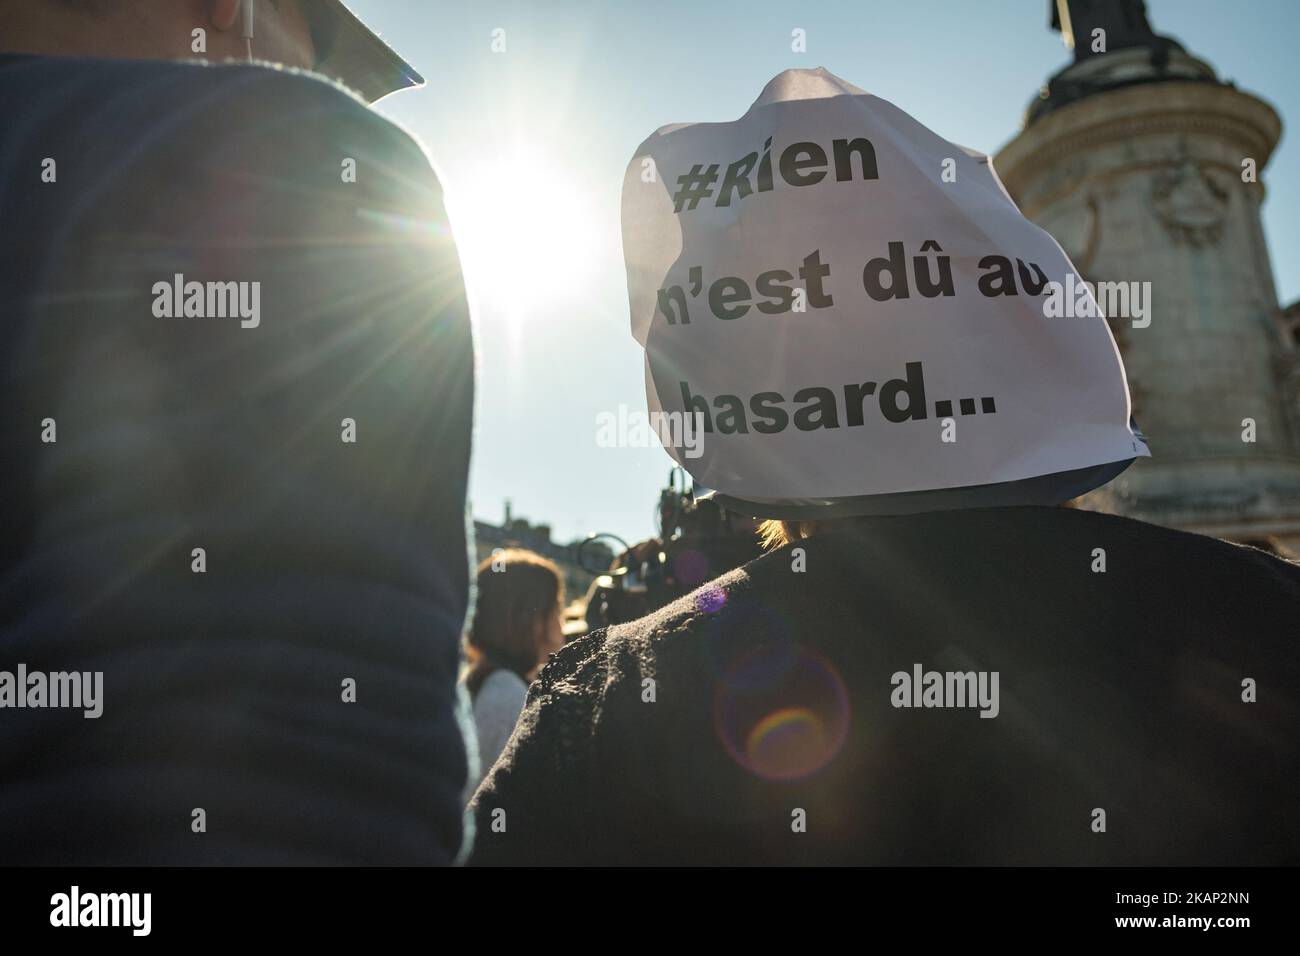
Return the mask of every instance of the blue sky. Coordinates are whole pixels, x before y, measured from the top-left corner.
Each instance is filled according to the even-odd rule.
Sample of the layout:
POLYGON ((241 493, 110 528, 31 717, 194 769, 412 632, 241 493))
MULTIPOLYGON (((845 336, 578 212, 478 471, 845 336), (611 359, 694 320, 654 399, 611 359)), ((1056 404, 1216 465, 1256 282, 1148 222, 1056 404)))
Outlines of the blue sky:
MULTIPOLYGON (((420 138, 444 180, 474 299, 479 359, 479 387, 471 493, 475 516, 499 522, 506 497, 519 515, 550 523, 559 541, 599 529, 637 540, 651 533, 654 504, 672 462, 662 450, 597 448, 595 419, 599 412, 645 408, 641 354, 630 333, 618 222, 622 173, 639 143, 665 123, 738 119, 770 78, 787 67, 823 67, 864 89, 891 101, 946 138, 992 154, 1017 132, 1025 106, 1048 76, 1069 61, 1069 53, 1048 26, 1048 0, 804 0, 797 4, 764 0, 664 0, 649 4, 600 0, 446 3, 429 0, 349 0, 351 7, 425 74, 427 86, 390 97, 378 108, 420 138), (807 53, 790 51, 794 28, 806 30, 807 53), (504 29, 505 53, 492 53, 492 31, 504 29)), ((1300 298, 1300 152, 1288 124, 1300 122, 1295 44, 1300 33, 1300 4, 1292 0, 1147 0, 1150 22, 1246 90, 1270 102, 1284 119, 1283 141, 1266 168, 1265 228, 1282 303, 1300 298)))

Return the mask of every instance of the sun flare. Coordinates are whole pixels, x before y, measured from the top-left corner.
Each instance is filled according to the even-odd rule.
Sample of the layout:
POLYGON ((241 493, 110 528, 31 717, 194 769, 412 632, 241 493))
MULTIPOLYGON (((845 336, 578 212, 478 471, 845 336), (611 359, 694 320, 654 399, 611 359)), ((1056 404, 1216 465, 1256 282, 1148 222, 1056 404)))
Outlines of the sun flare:
POLYGON ((590 200, 563 164, 539 148, 523 147, 485 162, 481 167, 453 181, 447 193, 448 211, 471 295, 490 320, 498 316, 514 329, 536 311, 574 305, 591 273, 596 250, 596 221, 590 200))

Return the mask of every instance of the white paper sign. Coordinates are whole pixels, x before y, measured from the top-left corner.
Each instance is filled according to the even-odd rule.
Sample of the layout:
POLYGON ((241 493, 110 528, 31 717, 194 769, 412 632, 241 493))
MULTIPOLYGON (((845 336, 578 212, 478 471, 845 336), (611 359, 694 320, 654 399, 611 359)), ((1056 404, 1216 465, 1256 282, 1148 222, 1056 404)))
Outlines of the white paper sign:
POLYGON ((985 157, 943 140, 897 108, 820 70, 789 70, 775 77, 740 121, 663 127, 642 145, 628 168, 623 190, 622 223, 633 335, 644 348, 650 412, 699 413, 705 427, 697 458, 669 450, 700 484, 749 502, 807 502, 1007 483, 1147 455, 1146 444, 1130 427, 1130 404, 1124 370, 1109 328, 1086 289, 1068 318, 1044 314, 1052 283, 1082 282, 1056 240, 1021 215, 985 157))

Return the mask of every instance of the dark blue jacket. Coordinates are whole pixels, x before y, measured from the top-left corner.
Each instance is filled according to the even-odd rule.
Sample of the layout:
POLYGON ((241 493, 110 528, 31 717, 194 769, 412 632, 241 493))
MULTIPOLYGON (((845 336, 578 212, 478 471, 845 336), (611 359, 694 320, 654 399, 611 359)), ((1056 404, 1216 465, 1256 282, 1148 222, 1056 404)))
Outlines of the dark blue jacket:
POLYGON ((471 334, 460 270, 435 174, 413 139, 338 88, 311 77, 257 67, 0 56, 0 502, 0 670, 103 671, 103 716, 86 720, 78 710, 0 708, 0 863, 448 863, 460 847, 466 752, 453 711, 458 637, 467 603, 468 557, 464 516, 473 382, 471 334), (166 317, 156 286, 180 275, 188 282, 260 282, 259 324, 221 316, 215 299, 204 316, 166 317), (355 422, 355 441, 344 441, 345 418, 355 422))

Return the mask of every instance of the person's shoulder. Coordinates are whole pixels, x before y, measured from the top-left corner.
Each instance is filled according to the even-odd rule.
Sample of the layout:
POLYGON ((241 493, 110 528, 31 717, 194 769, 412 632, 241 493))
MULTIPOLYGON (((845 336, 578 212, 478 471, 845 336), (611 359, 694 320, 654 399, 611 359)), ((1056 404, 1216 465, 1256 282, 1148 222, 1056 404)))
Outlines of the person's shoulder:
POLYGON ((737 613, 751 606, 754 596, 761 596, 768 608, 782 603, 783 586, 789 584, 789 577, 780 572, 789 567, 788 547, 758 557, 699 586, 695 590, 638 619, 601 628, 574 641, 555 654, 539 676, 539 682, 562 688, 608 685, 633 671, 643 671, 645 662, 678 645, 696 645, 701 634, 734 624, 737 613))
POLYGON ((505 668, 498 668, 489 675, 483 682, 476 697, 475 704, 487 700, 508 700, 517 699, 521 704, 527 694, 528 685, 520 676, 505 668))
POLYGON ((530 689, 530 697, 545 697, 557 694, 574 693, 593 674, 598 673, 604 666, 609 628, 600 628, 565 644, 560 650, 551 654, 541 669, 530 689))
MULTIPOLYGON (((407 130, 373 110, 346 87, 318 74, 268 65, 232 63, 189 69, 185 76, 191 85, 205 89, 224 120, 222 125, 240 130, 246 136, 264 138, 286 148, 301 151, 317 149, 321 143, 385 157, 385 166, 373 164, 355 179, 360 186, 379 175, 409 176, 410 166, 429 167, 428 159, 418 142, 407 130)), ((179 71, 186 72, 186 64, 173 65, 179 71)))
POLYGON ((412 216, 429 202, 441 204, 442 187, 428 155, 413 133, 373 110, 345 87, 316 74, 270 66, 231 64, 211 67, 207 72, 215 75, 214 92, 227 134, 237 136, 240 153, 261 167, 294 167, 294 182, 345 185, 357 202, 371 203, 380 194, 400 204, 412 216))
POLYGON ((189 83, 196 87, 207 87, 216 101, 255 121, 257 129, 289 139, 301 134, 304 125, 350 133, 354 131, 395 143, 416 145, 412 136, 400 126, 379 114, 349 89, 319 74, 267 64, 226 63, 207 66, 178 63, 173 68, 186 74, 189 83))
POLYGON ((1049 535, 1064 533, 1099 534, 1143 549, 1155 559, 1183 560, 1256 567, 1300 582, 1300 564, 1255 546, 1231 541, 1192 531, 1168 527, 1131 517, 1077 508, 1035 508, 986 509, 999 514, 994 517, 1011 517, 1029 525, 1036 525, 1049 535))
POLYGON ((1140 568, 1141 579, 1152 583, 1167 579, 1194 581, 1210 575, 1238 582, 1237 587, 1276 599, 1300 592, 1300 566, 1256 548, 1115 515, 1069 508, 1028 506, 970 509, 881 517, 784 545, 720 576, 644 617, 598 630, 567 645, 544 668, 538 680, 542 694, 601 693, 629 675, 648 673, 665 660, 676 660, 673 649, 686 648, 691 658, 703 645, 755 644, 818 614, 824 603, 843 599, 843 588, 853 588, 872 576, 891 581, 899 574, 898 562, 911 569, 924 568, 936 577, 970 574, 981 567, 995 574, 999 565, 1037 568, 1041 574, 1057 567, 1065 577, 1073 576, 1077 554, 1104 547, 1127 568, 1140 568), (1068 553, 1070 561, 1049 560, 1068 553))
POLYGON ((308 103, 324 104, 359 115, 371 112, 366 104, 343 86, 317 74, 268 63, 230 61, 130 59, 65 56, 20 55, 6 60, 3 86, 9 91, 20 90, 26 95, 53 105, 62 100, 76 100, 83 110, 88 102, 81 97, 93 89, 110 108, 121 108, 118 98, 145 102, 150 110, 169 102, 178 110, 200 105, 215 124, 223 119, 211 112, 227 101, 256 100, 265 110, 297 109, 308 103))
POLYGON ((54 126, 73 139, 82 131, 89 142, 131 141, 133 155, 169 148, 203 149, 206 143, 246 144, 256 141, 272 143, 282 156, 320 150, 324 143, 364 148, 370 156, 382 151, 389 166, 372 168, 370 174, 408 175, 405 165, 430 166, 421 147, 407 131, 377 113, 347 88, 319 74, 262 63, 102 59, 95 58, 30 56, 17 58, 5 66, 3 87, 12 101, 0 109, 17 109, 19 98, 33 124, 54 126))
POLYGON ((1274 566, 1285 573, 1300 572, 1300 565, 1254 547, 1184 530, 1177 529, 1126 516, 1078 508, 1042 506, 1003 506, 928 512, 866 519, 846 528, 807 539, 796 544, 813 550, 843 550, 861 546, 866 541, 901 543, 908 540, 942 546, 944 553, 965 556, 967 551, 985 551, 1015 541, 1021 551, 1073 548, 1077 541, 1093 536, 1132 545, 1154 556, 1164 553, 1216 560, 1257 562, 1274 566))
POLYGON ((486 733, 501 735, 501 739, 494 742, 498 750, 524 708, 528 697, 528 684, 516 674, 505 669, 497 669, 484 680, 472 702, 472 711, 480 736, 486 733))

